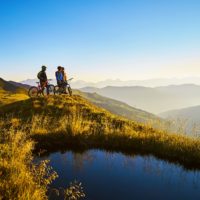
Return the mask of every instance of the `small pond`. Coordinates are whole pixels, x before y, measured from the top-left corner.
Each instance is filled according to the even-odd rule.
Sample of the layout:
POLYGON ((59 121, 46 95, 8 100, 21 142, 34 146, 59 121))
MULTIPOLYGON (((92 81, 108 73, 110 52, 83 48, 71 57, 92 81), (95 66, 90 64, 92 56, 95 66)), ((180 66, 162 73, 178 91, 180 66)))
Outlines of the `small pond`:
MULTIPOLYGON (((195 171, 187 170, 180 166, 161 160, 159 160, 151 156, 129 156, 119 153, 114 153, 98 150, 90 150, 83 153, 68 151, 64 153, 57 152, 41 158, 40 159, 50 159, 50 164, 60 177, 54 181, 51 186, 53 188, 67 187, 71 181, 76 180, 80 181, 84 187, 84 191, 86 195, 85 199, 90 200, 144 200, 162 200, 200 200, 200 171, 195 171)), ((54 197, 49 198, 52 199, 59 199, 54 197)))

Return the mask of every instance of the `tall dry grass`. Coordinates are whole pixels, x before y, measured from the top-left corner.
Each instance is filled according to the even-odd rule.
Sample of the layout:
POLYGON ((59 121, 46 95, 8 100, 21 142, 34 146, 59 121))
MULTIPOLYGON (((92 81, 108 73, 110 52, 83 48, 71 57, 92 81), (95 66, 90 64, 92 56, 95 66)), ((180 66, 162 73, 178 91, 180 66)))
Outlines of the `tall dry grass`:
POLYGON ((31 162, 33 161, 32 152, 34 146, 34 142, 27 138, 26 133, 21 130, 15 130, 11 128, 10 130, 1 130, 0 137, 0 199, 25 200, 42 200, 47 199, 46 193, 47 193, 48 186, 57 176, 56 172, 52 171, 51 167, 48 165, 48 161, 44 161, 37 165, 35 165, 31 162))
MULTIPOLYGON (((16 128, 24 124, 25 129, 30 133, 30 137, 36 142, 36 151, 46 150, 49 151, 59 150, 67 148, 74 148, 78 149, 87 148, 101 148, 111 150, 121 151, 129 153, 134 152, 148 154, 152 154, 160 158, 179 163, 187 167, 200 167, 200 141, 199 139, 179 134, 168 133, 165 131, 153 129, 151 126, 145 126, 109 115, 100 112, 84 113, 84 116, 77 111, 70 115, 66 114, 55 118, 50 115, 46 115, 45 113, 36 114, 26 122, 19 119, 14 118, 10 121, 15 124, 16 128)), ((3 124, 6 125, 5 121, 3 124)))

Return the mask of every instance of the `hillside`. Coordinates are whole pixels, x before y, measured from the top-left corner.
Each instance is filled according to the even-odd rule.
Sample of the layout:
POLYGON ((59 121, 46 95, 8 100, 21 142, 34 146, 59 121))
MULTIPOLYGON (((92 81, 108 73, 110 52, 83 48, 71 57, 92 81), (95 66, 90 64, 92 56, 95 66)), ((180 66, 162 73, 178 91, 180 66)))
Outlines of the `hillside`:
POLYGON ((28 89, 31 87, 31 86, 27 84, 23 84, 18 82, 12 81, 7 81, 10 83, 13 85, 14 85, 21 88, 28 89))
POLYGON ((184 85, 173 85, 161 87, 154 87, 154 88, 138 86, 122 87, 116 87, 110 86, 102 88, 95 88, 91 87, 83 88, 80 91, 93 93, 95 92, 103 96, 121 101, 126 103, 131 106, 156 114, 167 111, 167 110, 180 109, 184 107, 194 106, 199 104, 200 100, 200 86, 191 84, 186 84, 184 85))
POLYGON ((20 86, 23 84, 15 85, 18 83, 14 84, 16 83, 14 82, 5 81, 4 79, 0 78, 0 91, 12 93, 25 93, 27 92, 25 88, 20 86))
POLYGON ((159 114, 159 116, 169 120, 179 121, 181 123, 182 121, 182 126, 185 126, 185 128, 187 131, 188 132, 192 132, 192 131, 199 135, 200 133, 200 106, 192 106, 194 107, 190 107, 176 110, 172 110, 162 113, 159 114))
POLYGON ((87 99, 91 102, 98 106, 103 108, 111 112, 112 113, 126 118, 132 120, 139 122, 148 122, 152 121, 161 120, 160 118, 155 115, 152 114, 142 110, 132 107, 125 103, 109 98, 102 96, 96 93, 91 93, 81 92, 77 90, 76 89, 75 93, 80 95, 87 99))
POLYGON ((176 110, 172 110, 162 113, 158 114, 161 116, 165 118, 179 118, 186 119, 190 120, 194 122, 200 122, 200 106, 192 106, 194 107, 190 107, 176 110))
POLYGON ((164 131, 157 130, 133 121, 126 120, 92 104, 81 96, 76 95, 72 97, 66 96, 50 96, 47 98, 30 99, 22 101, 15 102, 11 104, 3 106, 0 110, 0 129, 3 130, 11 128, 9 127, 26 130, 27 134, 36 142, 36 150, 41 152, 41 149, 49 151, 59 150, 69 148, 81 149, 94 148, 98 148, 129 153, 152 154, 158 157, 182 164, 187 167, 200 167, 199 159, 200 155, 199 151, 200 147, 200 142, 199 140, 184 136, 175 134, 170 134, 164 131), (12 116, 12 118, 8 120, 7 116, 12 116))
POLYGON ((0 107, 6 104, 8 104, 16 101, 20 101, 26 99, 28 99, 26 86, 22 87, 24 86, 15 82, 9 81, 5 81, 4 79, 0 78, 0 107))
POLYGON ((49 185, 52 181, 58 177, 57 173, 48 165, 48 161, 44 161, 35 166, 33 159, 33 152, 40 155, 44 153, 47 154, 53 151, 59 151, 74 150, 79 152, 89 149, 100 149, 121 152, 133 156, 138 154, 143 155, 153 155, 158 158, 163 159, 183 165, 186 168, 200 168, 200 140, 180 135, 167 133, 167 132, 153 129, 152 127, 143 125, 139 123, 122 118, 94 105, 84 98, 78 95, 71 96, 65 95, 59 96, 51 96, 19 101, 2 106, 0 110, 0 155, 0 172, 1 176, 0 187, 0 196, 7 197, 4 199, 14 199, 18 196, 22 199, 35 199, 40 200, 45 199, 49 185))

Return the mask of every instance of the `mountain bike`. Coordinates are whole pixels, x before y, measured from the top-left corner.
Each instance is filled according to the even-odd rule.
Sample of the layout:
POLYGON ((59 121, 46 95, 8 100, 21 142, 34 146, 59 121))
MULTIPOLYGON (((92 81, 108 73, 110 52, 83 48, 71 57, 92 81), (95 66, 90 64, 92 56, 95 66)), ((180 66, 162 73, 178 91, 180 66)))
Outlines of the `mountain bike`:
POLYGON ((63 94, 67 94, 67 89, 68 91, 68 93, 71 97, 72 95, 72 91, 71 87, 69 83, 72 79, 73 81, 73 78, 72 78, 68 79, 68 80, 63 82, 61 86, 56 85, 55 88, 55 94, 60 94, 58 95, 63 94))
POLYGON ((29 97, 33 98, 34 97, 49 95, 54 95, 55 93, 55 86, 51 84, 48 83, 51 81, 52 81, 52 79, 48 79, 48 80, 45 87, 44 86, 43 90, 40 84, 40 82, 36 82, 37 84, 37 86, 34 86, 30 87, 30 88, 28 92, 29 97))

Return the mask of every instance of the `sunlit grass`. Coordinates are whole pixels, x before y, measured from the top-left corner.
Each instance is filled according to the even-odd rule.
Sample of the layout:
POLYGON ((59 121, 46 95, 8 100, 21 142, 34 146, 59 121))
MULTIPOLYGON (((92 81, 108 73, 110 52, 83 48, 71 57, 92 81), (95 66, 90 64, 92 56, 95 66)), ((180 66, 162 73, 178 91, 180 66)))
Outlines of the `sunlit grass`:
MULTIPOLYGON (((92 104, 83 98, 76 95, 72 97, 66 96, 51 96, 43 98, 31 99, 15 102, 1 107, 0 112, 0 128, 1 132, 0 137, 0 174, 1 178, 0 185, 0 195, 4 195, 8 199, 46 199, 48 186, 56 177, 56 173, 50 173, 46 160, 37 167, 32 164, 32 151, 38 152, 59 150, 69 148, 83 149, 94 148, 98 148, 117 151, 121 151, 127 153, 151 154, 160 158, 179 163, 187 167, 200 168, 200 141, 198 138, 190 137, 180 134, 170 133, 161 128, 154 129, 151 124, 142 124, 111 114, 111 113, 92 104)), ((70 188, 66 190, 66 195, 70 196, 71 192, 70 188)))
POLYGON ((29 98, 28 95, 22 93, 20 94, 21 93, 17 94, 13 94, 6 92, 2 90, 0 90, 0 107, 7 104, 13 103, 13 102, 25 100, 29 98))
POLYGON ((17 102, 3 107, 1 114, 3 118, 0 123, 4 128, 16 125, 21 126, 25 126, 30 133, 32 138, 37 142, 36 149, 46 149, 50 151, 66 147, 87 148, 101 148, 119 151, 129 152, 134 151, 147 154, 152 154, 160 158, 166 159, 183 164, 183 165, 193 167, 200 167, 200 141, 199 139, 179 134, 173 134, 161 129, 155 129, 149 124, 143 125, 112 114, 105 110, 95 106, 80 96, 67 97, 69 96, 51 96, 47 98, 39 98, 32 100, 28 100, 21 102, 17 102), (5 120, 5 113, 10 116, 13 120, 5 120))
MULTIPOLYGON (((51 189, 49 186, 58 176, 56 172, 52 168, 49 164, 49 160, 44 160, 40 162, 33 163, 33 159, 32 152, 34 148, 34 141, 30 138, 30 134, 24 132, 27 127, 25 125, 23 128, 16 125, 15 127, 8 130, 4 129, 0 131, 0 200, 43 200, 48 199, 48 193, 55 190, 57 195, 62 197, 67 200, 77 200, 85 196, 82 185, 78 182, 72 182, 68 188, 51 189), (64 190, 64 194, 60 195, 60 191, 64 190)), ((13 121, 17 122, 14 118, 13 121)))
POLYGON ((0 137, 0 199, 14 199, 25 200, 29 199, 34 200, 40 200, 47 199, 46 193, 48 186, 57 176, 56 172, 51 171, 51 169, 48 165, 48 161, 43 161, 37 166, 32 163, 33 158, 32 155, 32 151, 34 146, 34 142, 32 140, 28 139, 26 135, 23 131, 19 130, 9 129, 11 130, 1 130, 0 137))

